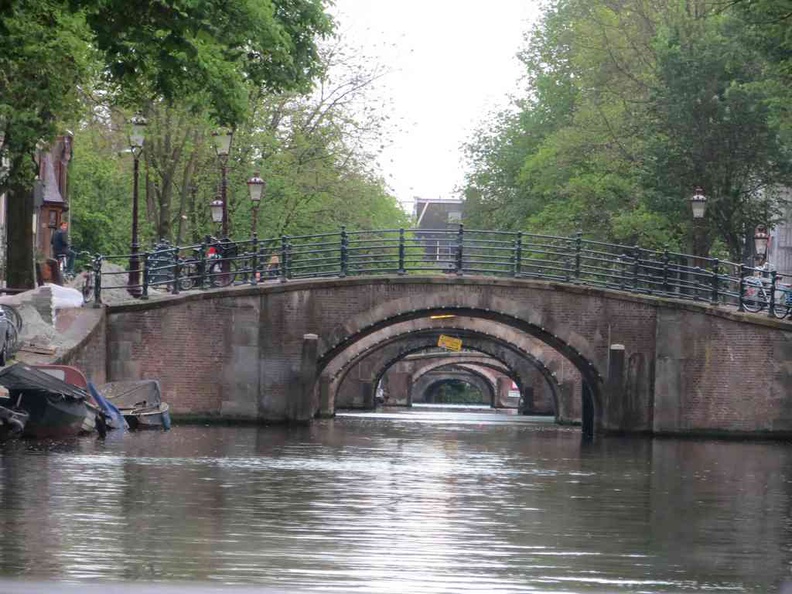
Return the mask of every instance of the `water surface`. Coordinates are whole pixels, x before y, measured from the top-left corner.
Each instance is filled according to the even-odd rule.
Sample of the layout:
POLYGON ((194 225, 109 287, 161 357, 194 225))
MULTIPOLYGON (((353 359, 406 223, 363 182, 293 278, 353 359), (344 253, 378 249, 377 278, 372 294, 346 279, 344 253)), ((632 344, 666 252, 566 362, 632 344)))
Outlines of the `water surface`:
POLYGON ((542 419, 530 419, 483 411, 445 411, 426 408, 344 416, 298 428, 177 426, 169 433, 149 432, 112 436, 103 441, 85 437, 62 443, 23 441, 0 446, 0 577, 40 581, 187 582, 252 585, 287 591, 433 592, 598 592, 773 591, 792 576, 792 523, 790 519, 792 450, 787 443, 627 438, 610 437, 583 444, 579 428, 559 428, 542 419))

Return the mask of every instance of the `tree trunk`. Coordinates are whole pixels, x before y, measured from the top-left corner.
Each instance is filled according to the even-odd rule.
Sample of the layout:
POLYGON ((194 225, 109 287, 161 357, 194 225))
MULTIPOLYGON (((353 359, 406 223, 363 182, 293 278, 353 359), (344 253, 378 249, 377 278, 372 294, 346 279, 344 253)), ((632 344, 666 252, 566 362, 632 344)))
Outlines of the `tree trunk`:
POLYGON ((6 278, 8 287, 30 289, 35 287, 33 232, 32 225, 34 210, 32 190, 24 185, 12 183, 7 196, 7 271, 6 278))

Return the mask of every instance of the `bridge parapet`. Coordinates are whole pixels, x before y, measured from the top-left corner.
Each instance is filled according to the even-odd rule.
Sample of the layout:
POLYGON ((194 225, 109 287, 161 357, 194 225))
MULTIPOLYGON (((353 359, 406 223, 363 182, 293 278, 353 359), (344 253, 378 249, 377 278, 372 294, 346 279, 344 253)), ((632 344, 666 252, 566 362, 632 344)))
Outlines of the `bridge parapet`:
POLYGON ((101 299, 102 289, 123 289, 147 298, 154 289, 175 292, 247 284, 254 286, 267 280, 283 282, 310 278, 444 274, 451 276, 467 275, 548 280, 711 304, 743 311, 763 311, 769 316, 783 318, 792 308, 792 289, 780 283, 776 275, 736 263, 668 251, 605 243, 584 238, 580 233, 567 237, 500 231, 468 230, 461 225, 455 229, 420 230, 416 229, 364 230, 262 239, 252 238, 234 242, 209 238, 200 244, 185 246, 162 246, 135 256, 143 264, 140 284, 130 285, 125 271, 102 272, 102 261, 111 261, 126 264, 132 255, 96 256, 96 296, 101 299))

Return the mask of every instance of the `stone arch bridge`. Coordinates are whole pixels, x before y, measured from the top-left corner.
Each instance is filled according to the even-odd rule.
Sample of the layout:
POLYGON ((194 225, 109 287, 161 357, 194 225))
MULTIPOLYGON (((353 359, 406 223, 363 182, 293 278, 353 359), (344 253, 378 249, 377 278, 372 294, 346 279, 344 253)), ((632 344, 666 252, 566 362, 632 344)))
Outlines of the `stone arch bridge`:
POLYGON ((365 368, 368 378, 379 380, 389 368, 407 356, 436 345, 439 335, 459 337, 465 347, 499 361, 525 393, 531 374, 542 373, 554 386, 557 412, 564 396, 577 407, 584 432, 607 431, 674 433, 792 434, 792 324, 706 305, 552 281, 464 276, 405 276, 401 275, 289 281, 190 293, 107 307, 98 329, 66 358, 87 368, 97 379, 116 380, 159 378, 174 415, 261 422, 308 421, 318 415, 332 415, 345 382, 365 368), (561 362, 554 371, 545 354, 551 350, 561 362))

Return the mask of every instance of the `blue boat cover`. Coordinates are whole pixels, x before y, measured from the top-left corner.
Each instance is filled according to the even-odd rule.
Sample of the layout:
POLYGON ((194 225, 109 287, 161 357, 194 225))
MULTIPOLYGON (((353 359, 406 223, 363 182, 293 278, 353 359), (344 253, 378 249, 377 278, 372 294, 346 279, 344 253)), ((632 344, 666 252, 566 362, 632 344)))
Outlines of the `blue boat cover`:
POLYGON ((101 410, 111 419, 111 424, 112 428, 124 430, 128 428, 125 420, 119 409, 102 395, 93 383, 89 381, 88 384, 88 389, 92 397, 101 410))

